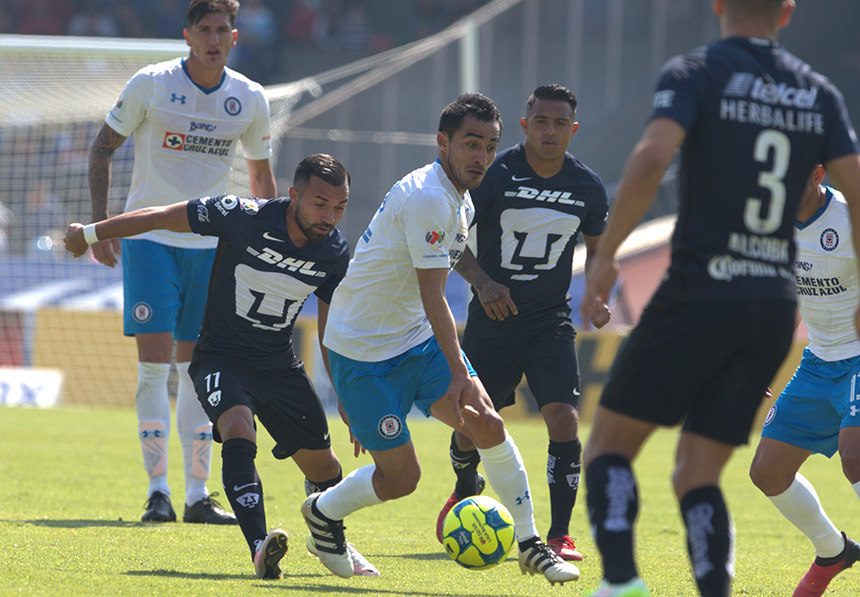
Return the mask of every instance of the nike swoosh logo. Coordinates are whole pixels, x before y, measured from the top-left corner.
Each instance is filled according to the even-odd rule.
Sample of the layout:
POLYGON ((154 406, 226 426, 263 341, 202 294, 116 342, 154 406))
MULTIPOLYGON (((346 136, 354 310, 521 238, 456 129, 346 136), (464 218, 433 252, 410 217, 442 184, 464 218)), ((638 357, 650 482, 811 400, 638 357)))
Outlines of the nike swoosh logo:
POLYGON ((580 395, 580 391, 578 389, 574 389, 573 392, 573 393, 575 396, 579 396, 580 395))
POLYGON ((326 432, 323 438, 324 441, 328 440, 330 436, 330 432, 326 432))
POLYGON ((255 483, 244 484, 246 485, 239 486, 233 485, 233 490, 237 492, 240 491, 245 488, 254 486, 258 484, 259 483, 253 482, 255 483))
POLYGON ((284 240, 271 236, 268 232, 264 232, 263 234, 263 238, 269 240, 277 242, 284 242, 284 240))
POLYGON ((533 177, 520 177, 512 176, 511 180, 516 182, 529 180, 533 177))

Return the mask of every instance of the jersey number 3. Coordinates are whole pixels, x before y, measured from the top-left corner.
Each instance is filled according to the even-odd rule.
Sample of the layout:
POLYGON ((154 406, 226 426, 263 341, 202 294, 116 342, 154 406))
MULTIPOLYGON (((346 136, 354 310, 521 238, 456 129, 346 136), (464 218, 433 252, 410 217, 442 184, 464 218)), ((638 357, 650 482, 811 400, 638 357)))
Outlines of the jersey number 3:
POLYGON ((772 153, 772 167, 768 170, 760 171, 757 182, 759 186, 769 191, 770 197, 766 210, 766 214, 762 214, 762 200, 757 198, 748 198, 745 203, 744 218, 744 224, 751 232, 764 235, 774 233, 782 223, 786 200, 786 189, 782 181, 788 170, 791 151, 791 145, 787 136, 779 131, 771 130, 764 130, 756 139, 753 154, 754 161, 764 164, 768 163, 772 153))

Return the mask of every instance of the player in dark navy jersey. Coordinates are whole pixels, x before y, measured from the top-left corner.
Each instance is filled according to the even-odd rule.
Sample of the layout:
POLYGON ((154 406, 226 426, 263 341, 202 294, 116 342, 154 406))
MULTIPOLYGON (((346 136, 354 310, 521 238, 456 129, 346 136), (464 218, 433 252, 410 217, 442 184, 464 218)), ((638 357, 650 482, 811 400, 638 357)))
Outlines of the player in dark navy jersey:
MULTIPOLYGON (((577 100, 571 91, 556 84, 539 86, 527 100, 525 116, 520 121, 526 140, 500 153, 479 187, 472 193, 477 231, 477 256, 469 251, 455 268, 474 286, 462 345, 498 410, 514 403, 516 389, 525 374, 547 426, 549 437, 547 469, 552 517, 547 543, 562 559, 582 560, 569 534, 569 525, 579 483, 581 447, 578 435, 579 376, 569 304, 574 247, 580 234, 590 256, 602 232, 608 209, 606 192, 599 176, 565 150, 579 126, 576 120, 577 100)), ((450 455, 458 479, 455 489, 437 520, 437 537, 441 542, 441 526, 447 512, 458 501, 481 490, 477 467, 480 460, 476 449, 466 437, 455 431, 452 436, 450 455)))
POLYGON ((669 271, 614 362, 585 451, 587 503, 595 540, 603 559, 604 579, 595 596, 648 594, 638 575, 633 555, 633 525, 639 506, 631 462, 655 427, 683 424, 672 481, 687 531, 687 545, 698 590, 704 596, 730 595, 733 557, 732 526, 719 484, 720 474, 736 446, 746 443, 759 404, 791 344, 795 311, 793 226, 802 192, 817 160, 821 161, 839 188, 847 189, 854 239, 860 238, 860 157, 857 142, 838 89, 776 43, 777 31, 790 21, 794 0, 714 0, 713 7, 721 22, 721 40, 666 63, 657 86, 652 117, 627 163, 609 221, 587 274, 587 287, 581 308, 584 316, 604 307, 618 272, 610 260, 652 202, 664 172, 680 147, 680 202, 669 271))
MULTIPOLYGON (((292 457, 306 477, 307 493, 334 486, 342 477, 340 464, 331 448, 325 413, 301 362, 294 352, 291 334, 296 317, 311 293, 317 296, 319 337, 325 330, 329 302, 348 265, 350 247, 336 226, 344 214, 349 194, 349 173, 331 156, 316 153, 299 163, 288 197, 268 200, 241 198, 231 195, 196 199, 167 206, 140 209, 99 222, 95 229, 98 240, 126 237, 157 228, 219 237, 202 327, 189 369, 200 401, 214 425, 214 439, 222 443, 222 477, 224 488, 249 546, 259 578, 279 578, 281 573, 279 562, 287 550, 287 534, 279 528, 267 533, 261 482, 253 462, 257 453, 255 415, 276 441, 272 454, 279 459, 292 457)), ((71 224, 66 235, 66 248, 77 257, 86 252, 88 243, 79 224, 71 224)), ((349 553, 359 575, 379 574, 353 547, 349 553)))

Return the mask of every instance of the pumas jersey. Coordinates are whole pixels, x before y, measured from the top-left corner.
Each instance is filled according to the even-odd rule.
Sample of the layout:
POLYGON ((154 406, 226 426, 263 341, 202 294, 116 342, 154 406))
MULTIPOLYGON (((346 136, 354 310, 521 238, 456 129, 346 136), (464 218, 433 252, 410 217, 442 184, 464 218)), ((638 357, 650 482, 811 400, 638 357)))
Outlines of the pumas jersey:
POLYGON ((324 338, 324 346, 346 357, 365 362, 377 362, 397 356, 429 339, 433 334, 421 300, 416 269, 452 268, 462 255, 474 209, 468 192, 460 196, 438 161, 410 173, 398 182, 389 192, 358 243, 346 277, 334 292, 324 338))
POLYGON ((220 239, 210 278, 209 292, 202 325, 195 352, 199 351, 252 360, 260 366, 270 363, 288 366, 293 357, 291 334, 297 316, 311 293, 324 303, 329 303, 335 288, 344 276, 349 259, 349 245, 337 227, 323 241, 296 247, 288 236, 286 222, 289 199, 248 199, 228 195, 188 201, 188 218, 192 231, 202 235, 216 236, 220 239))
POLYGON ((797 252, 795 263, 798 307, 808 330, 809 348, 817 357, 827 361, 835 361, 856 357, 860 352, 860 345, 854 325, 854 316, 860 296, 860 278, 852 241, 852 233, 847 203, 840 192, 825 186, 827 192, 825 204, 807 221, 796 224, 797 232, 796 236, 797 252))
MULTIPOLYGON (((185 68, 185 60, 181 58, 144 67, 130 79, 105 121, 116 132, 127 137, 134 133, 134 164, 131 184, 125 210, 129 211, 143 207, 168 205, 194 198, 223 195, 226 191, 229 173, 240 139, 244 157, 251 160, 268 159, 272 155, 269 126, 269 107, 261 86, 226 67, 220 85, 210 89, 201 88, 192 81, 185 68)), ((217 240, 158 229, 135 237, 171 246, 187 248, 213 248, 217 240)))
POLYGON ((574 248, 580 233, 590 236, 602 235, 608 212, 607 195, 600 176, 567 152, 561 171, 549 178, 538 177, 527 162, 523 145, 519 144, 500 153, 479 187, 471 193, 475 208, 474 225, 477 231, 477 259, 483 270, 495 281, 508 287, 519 312, 500 321, 489 319, 474 290, 469 309, 467 328, 469 334, 496 335, 533 331, 537 327, 570 318, 569 289, 571 283, 574 248))
POLYGON ((668 277, 657 291, 654 300, 724 300, 737 301, 780 300, 795 301, 794 247, 794 221, 803 191, 814 165, 860 151, 841 94, 830 82, 772 40, 732 36, 668 61, 656 88, 652 118, 670 118, 687 132, 680 156, 678 220, 672 238, 672 258, 668 277))

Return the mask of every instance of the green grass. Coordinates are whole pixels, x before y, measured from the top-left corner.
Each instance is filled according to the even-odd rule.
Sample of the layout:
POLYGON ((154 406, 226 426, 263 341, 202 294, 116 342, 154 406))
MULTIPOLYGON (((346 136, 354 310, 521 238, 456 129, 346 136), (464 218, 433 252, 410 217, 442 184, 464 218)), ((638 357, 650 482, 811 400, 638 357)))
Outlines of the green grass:
MULTIPOLYGON (((543 578, 521 576, 513 556, 492 571, 470 572, 451 563, 435 539, 434 528, 437 511, 449 494, 453 483, 447 457, 449 430, 441 424, 412 418, 410 424, 424 471, 418 490, 407 498, 358 512, 347 520, 347 537, 381 569, 381 578, 334 578, 304 548, 305 528, 297 508, 304 496, 302 478, 292 461, 277 461, 270 455, 271 439, 262 432, 257 463, 264 486, 269 526, 280 525, 291 534, 292 547, 284 561, 285 579, 265 582, 256 579, 247 549, 239 529, 177 524, 144 524, 139 522, 146 488, 133 410, 31 410, 0 408, 0 594, 107 595, 414 595, 587 595, 600 582, 600 561, 590 537, 582 492, 571 529, 585 558, 580 581, 551 589, 543 578)), ((738 451, 725 472, 723 486, 737 527, 735 595, 788 596, 814 556, 811 546, 752 485, 746 475, 753 447, 738 451)), ((654 596, 678 597, 696 594, 689 571, 682 527, 669 482, 677 432, 661 430, 650 441, 636 463, 642 505, 636 534, 639 567, 654 596)), ((816 457, 805 466, 804 473, 815 484, 834 524, 858 535, 857 498, 842 475, 838 462, 816 457)), ((545 476, 546 433, 541 420, 508 422, 529 469, 538 527, 546 532, 549 513, 545 476)), ((369 456, 353 459, 342 422, 331 420, 335 447, 347 472, 370 461, 369 456)), ((178 442, 174 434, 170 447, 170 473, 175 505, 181 517, 183 487, 178 442)), ((837 577, 828 596, 860 595, 860 569, 837 577)), ((210 490, 219 490, 220 458, 216 448, 210 490)))

